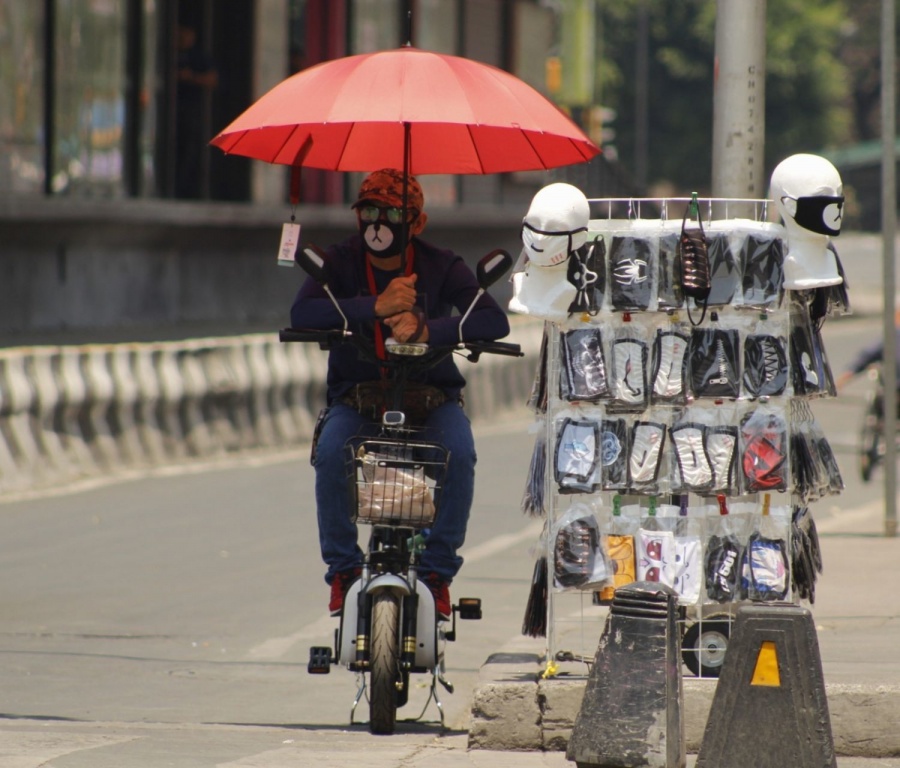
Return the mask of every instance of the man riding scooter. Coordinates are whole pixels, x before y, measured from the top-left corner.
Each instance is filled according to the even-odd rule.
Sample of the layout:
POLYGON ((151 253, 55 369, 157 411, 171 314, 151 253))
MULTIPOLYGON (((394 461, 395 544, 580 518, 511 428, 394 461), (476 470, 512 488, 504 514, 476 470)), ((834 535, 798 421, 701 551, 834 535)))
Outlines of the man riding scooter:
MULTIPOLYGON (((372 338, 381 360, 389 340, 447 345, 459 340, 461 316, 479 293, 478 281, 460 256, 419 239, 427 220, 422 189, 415 177, 407 177, 406 209, 403 204, 403 173, 392 168, 370 173, 361 184, 354 208, 359 233, 326 249, 328 281, 336 306, 318 281, 306 279, 291 308, 291 325, 296 328, 327 329, 342 326, 344 314, 352 331, 372 338), (404 253, 400 253, 405 213, 410 238, 404 253)), ((359 359, 354 348, 345 344, 329 351, 327 379, 327 410, 320 424, 314 455, 317 511, 322 558, 328 566, 325 579, 331 586, 330 613, 340 614, 349 585, 360 575, 363 555, 347 500, 344 445, 394 404, 383 367, 359 359)), ((434 596, 437 614, 449 618, 452 609, 448 587, 463 563, 456 551, 463 545, 474 489, 475 448, 470 425, 461 405, 465 380, 450 357, 407 384, 403 406, 412 425, 422 426, 449 449, 450 459, 443 491, 441 511, 427 536, 420 563, 421 577, 434 596)), ((510 332, 507 316, 486 292, 477 301, 465 321, 465 340, 497 340, 510 332)))

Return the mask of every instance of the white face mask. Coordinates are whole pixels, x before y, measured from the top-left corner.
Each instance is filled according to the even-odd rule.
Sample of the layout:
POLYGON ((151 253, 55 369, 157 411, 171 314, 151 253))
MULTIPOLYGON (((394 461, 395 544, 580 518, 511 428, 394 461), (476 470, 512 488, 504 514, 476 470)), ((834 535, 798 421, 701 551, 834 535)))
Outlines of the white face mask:
POLYGON ((573 250, 573 235, 577 232, 587 232, 587 227, 581 228, 574 231, 544 231, 536 228, 527 222, 523 222, 521 238, 529 261, 543 267, 554 266, 564 262, 573 250))
POLYGON ((534 197, 523 222, 521 238, 529 261, 537 266, 546 267, 562 263, 568 255, 582 246, 586 240, 590 211, 587 199, 579 189, 566 183, 553 183, 541 189, 534 197))

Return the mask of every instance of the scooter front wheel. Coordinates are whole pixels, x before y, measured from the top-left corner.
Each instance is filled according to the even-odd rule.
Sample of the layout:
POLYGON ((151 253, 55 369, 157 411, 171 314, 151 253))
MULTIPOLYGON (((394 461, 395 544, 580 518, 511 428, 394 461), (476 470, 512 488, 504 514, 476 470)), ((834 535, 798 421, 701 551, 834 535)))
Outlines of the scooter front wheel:
POLYGON ((398 703, 397 682, 402 679, 399 673, 399 647, 398 643, 400 608, 399 597, 389 592, 381 592, 374 595, 371 617, 370 678, 370 731, 374 734, 389 734, 394 733, 398 703))

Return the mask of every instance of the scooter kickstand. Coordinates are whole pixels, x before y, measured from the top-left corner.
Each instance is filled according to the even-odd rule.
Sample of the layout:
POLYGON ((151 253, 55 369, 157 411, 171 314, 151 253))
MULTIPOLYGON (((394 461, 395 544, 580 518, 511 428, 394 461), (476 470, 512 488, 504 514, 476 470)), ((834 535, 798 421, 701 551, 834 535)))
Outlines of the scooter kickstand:
POLYGON ((449 694, 454 694, 454 685, 449 681, 437 670, 435 673, 435 680, 441 683, 441 684, 449 694))
POLYGON ((367 688, 365 675, 359 674, 359 680, 360 684, 351 708, 350 719, 350 724, 353 725, 355 712, 357 706, 366 693, 367 688))

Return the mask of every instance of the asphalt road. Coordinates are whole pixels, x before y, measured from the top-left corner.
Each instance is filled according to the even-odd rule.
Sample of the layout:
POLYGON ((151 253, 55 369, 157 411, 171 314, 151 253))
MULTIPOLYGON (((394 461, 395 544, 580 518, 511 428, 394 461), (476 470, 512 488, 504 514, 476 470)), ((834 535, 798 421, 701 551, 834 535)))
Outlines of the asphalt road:
MULTIPOLYGON (((249 457, 217 466, 173 468, 151 477, 107 484, 76 492, 0 505, 0 764, 10 768, 110 768, 286 765, 278 752, 304 742, 320 756, 345 741, 357 680, 341 668, 326 677, 306 675, 308 646, 330 644, 335 621, 326 616, 327 590, 318 553, 312 496, 312 472, 302 451, 276 456, 249 457)), ((479 460, 475 508, 465 549, 467 563, 453 586, 453 595, 483 597, 485 620, 459 624, 459 641, 447 647, 447 675, 458 689, 452 696, 441 691, 450 732, 441 742, 433 704, 426 713, 427 724, 401 724, 397 738, 370 737, 361 725, 350 730, 356 756, 315 760, 316 765, 412 765, 409 755, 436 747, 464 750, 469 701, 481 665, 490 653, 517 648, 540 523, 523 516, 518 508, 534 440, 527 430, 530 418, 523 408, 516 419, 478 430, 479 460)), ((838 401, 819 401, 813 406, 838 454, 848 488, 843 496, 816 504, 815 515, 822 521, 881 499, 880 483, 861 484, 855 470, 854 447, 867 381, 853 383, 838 401)), ((826 343, 834 370, 839 371, 861 343, 880 331, 878 319, 840 320, 826 325, 826 343)), ((417 715, 429 693, 423 679, 404 715, 417 715)), ((368 717, 363 702, 357 719, 368 717)))

